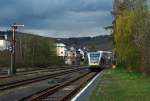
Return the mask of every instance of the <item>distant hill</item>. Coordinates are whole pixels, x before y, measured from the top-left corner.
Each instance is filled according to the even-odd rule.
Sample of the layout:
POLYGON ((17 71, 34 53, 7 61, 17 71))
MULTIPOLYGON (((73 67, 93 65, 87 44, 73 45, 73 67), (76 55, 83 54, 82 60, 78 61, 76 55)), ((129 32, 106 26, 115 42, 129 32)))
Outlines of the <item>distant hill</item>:
MULTIPOLYGON (((102 36, 92 37, 87 37, 71 38, 58 38, 44 37, 47 38, 56 42, 60 42, 66 44, 69 49, 71 46, 72 46, 76 48, 76 49, 80 48, 84 48, 85 47, 89 49, 92 48, 94 48, 98 50, 112 50, 113 48, 113 40, 112 35, 106 35, 102 36)), ((38 37, 42 37, 44 36, 39 36, 34 34, 34 35, 27 33, 22 33, 18 32, 17 35, 20 39, 22 36, 33 36, 38 37)), ((8 32, 2 31, 0 31, 0 35, 7 34, 10 36, 12 33, 13 32, 7 31, 8 32)))
POLYGON ((104 36, 90 37, 73 38, 59 38, 58 37, 57 42, 60 42, 65 44, 69 47, 72 46, 76 48, 84 48, 82 47, 90 48, 94 47, 95 48, 98 50, 112 50, 113 48, 113 40, 112 35, 106 35, 104 36))

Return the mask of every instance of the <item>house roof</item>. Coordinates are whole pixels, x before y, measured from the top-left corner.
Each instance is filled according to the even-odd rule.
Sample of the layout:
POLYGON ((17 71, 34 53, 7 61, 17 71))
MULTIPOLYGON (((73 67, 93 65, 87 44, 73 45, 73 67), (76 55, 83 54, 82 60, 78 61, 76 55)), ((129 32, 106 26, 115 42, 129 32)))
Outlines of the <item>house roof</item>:
POLYGON ((65 47, 66 45, 62 43, 57 43, 56 46, 59 47, 65 47))

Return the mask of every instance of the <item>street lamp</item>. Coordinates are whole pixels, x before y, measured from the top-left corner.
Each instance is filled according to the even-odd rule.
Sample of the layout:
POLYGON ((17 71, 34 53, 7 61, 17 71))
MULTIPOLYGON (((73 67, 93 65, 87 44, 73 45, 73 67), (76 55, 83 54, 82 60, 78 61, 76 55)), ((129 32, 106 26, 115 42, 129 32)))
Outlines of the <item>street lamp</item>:
POLYGON ((16 73, 15 62, 15 52, 16 42, 15 33, 18 27, 24 27, 24 25, 19 25, 15 23, 12 25, 11 26, 13 34, 12 32, 12 38, 11 47, 12 45, 11 54, 11 63, 10 74, 12 75, 16 73))

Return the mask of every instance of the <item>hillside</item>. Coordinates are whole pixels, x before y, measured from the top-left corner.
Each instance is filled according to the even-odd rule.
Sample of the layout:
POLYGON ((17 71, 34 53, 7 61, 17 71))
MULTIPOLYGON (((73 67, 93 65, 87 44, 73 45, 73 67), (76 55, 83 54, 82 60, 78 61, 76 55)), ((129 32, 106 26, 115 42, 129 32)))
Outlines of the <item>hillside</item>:
POLYGON ((103 50, 112 50, 113 46, 113 40, 112 36, 107 35, 105 36, 90 37, 73 38, 61 38, 57 39, 57 42, 61 42, 67 45, 68 47, 72 46, 76 48, 81 48, 85 47, 89 49, 90 48, 95 47, 96 49, 103 50))
MULTIPOLYGON (((61 65, 61 58, 59 58, 56 56, 55 43, 56 43, 54 39, 52 38, 45 37, 41 36, 34 35, 26 33, 22 33, 18 32, 16 34, 16 67, 38 67, 50 65, 54 65, 60 63, 61 65)), ((9 67, 10 63, 11 62, 7 62, 10 61, 10 53, 7 49, 6 51, 0 51, 0 67, 9 67)), ((11 38, 11 34, 13 34, 9 31, 5 32, 3 32, 1 30, 0 35, 7 34, 8 34, 8 39, 10 42, 11 38)))
MULTIPOLYGON (((95 49, 100 50, 112 50, 113 46, 113 39, 111 35, 107 35, 103 36, 91 37, 87 37, 71 38, 56 38, 44 37, 54 41, 55 42, 60 42, 66 44, 68 48, 72 46, 78 49, 79 48, 83 48, 85 47, 89 49, 94 47, 95 49)), ((44 36, 39 36, 26 33, 19 33, 21 32, 17 33, 17 37, 19 37, 19 39, 24 36, 40 37, 42 38, 44 36)), ((4 32, 0 31, 0 35, 5 34, 7 33, 10 37, 11 33, 10 31, 4 32)))

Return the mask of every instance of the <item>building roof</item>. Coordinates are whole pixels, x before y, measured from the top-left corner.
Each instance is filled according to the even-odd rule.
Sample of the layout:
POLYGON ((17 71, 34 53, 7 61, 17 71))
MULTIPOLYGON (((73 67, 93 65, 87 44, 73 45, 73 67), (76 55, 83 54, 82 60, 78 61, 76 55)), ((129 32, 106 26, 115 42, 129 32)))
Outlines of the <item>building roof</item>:
POLYGON ((56 46, 59 47, 65 47, 66 45, 62 43, 57 43, 56 46))

